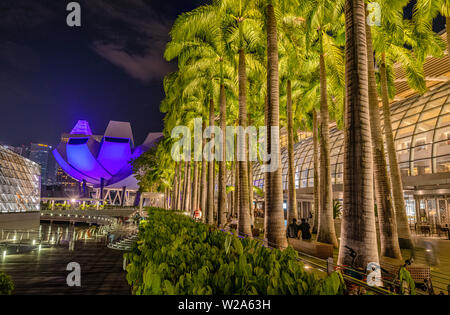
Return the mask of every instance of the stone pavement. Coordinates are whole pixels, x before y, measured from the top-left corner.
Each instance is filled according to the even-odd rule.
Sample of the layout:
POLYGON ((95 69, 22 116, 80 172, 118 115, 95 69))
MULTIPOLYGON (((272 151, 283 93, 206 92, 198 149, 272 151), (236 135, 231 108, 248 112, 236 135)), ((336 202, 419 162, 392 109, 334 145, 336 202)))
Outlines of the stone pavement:
POLYGON ((84 295, 125 295, 132 294, 125 278, 126 274, 122 269, 123 263, 123 252, 107 248, 104 241, 84 240, 75 242, 75 251, 70 251, 65 247, 43 248, 40 252, 36 250, 28 253, 9 255, 4 258, 0 257, 0 270, 6 273, 13 279, 15 287, 13 294, 20 295, 63 295, 67 294, 84 295), (66 282, 67 275, 72 271, 66 271, 66 267, 71 262, 76 262, 80 264, 81 270, 81 287, 69 287, 66 282))

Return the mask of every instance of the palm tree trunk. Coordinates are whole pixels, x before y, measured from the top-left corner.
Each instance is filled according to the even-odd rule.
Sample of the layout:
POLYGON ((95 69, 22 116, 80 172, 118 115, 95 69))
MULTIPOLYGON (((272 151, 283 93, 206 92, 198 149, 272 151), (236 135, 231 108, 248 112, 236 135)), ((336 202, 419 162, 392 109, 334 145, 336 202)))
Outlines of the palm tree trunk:
POLYGON ((385 137, 387 146, 389 162, 389 167, 391 176, 392 188, 397 225, 398 235, 400 248, 407 248, 412 249, 413 245, 407 219, 406 210, 403 192, 403 185, 397 158, 393 134, 392 129, 388 89, 385 59, 385 55, 383 52, 380 68, 380 77, 383 109, 384 123, 385 137))
POLYGON ((447 46, 448 58, 450 58, 450 17, 446 17, 446 26, 447 42, 447 46))
POLYGON ((318 229, 318 223, 320 204, 320 189, 319 166, 319 149, 318 140, 319 142, 318 135, 318 120, 317 113, 316 109, 313 109, 313 154, 314 162, 313 160, 314 166, 314 221, 312 231, 313 233, 317 233, 318 229))
MULTIPOLYGON (((239 146, 238 144, 240 158, 238 162, 239 166, 239 182, 243 184, 240 185, 240 199, 238 232, 241 234, 252 236, 250 217, 249 202, 248 179, 248 157, 247 138, 245 132, 238 135, 239 139, 239 146)), ((238 70, 239 84, 239 125, 244 131, 247 126, 247 110, 246 106, 247 84, 246 63, 244 49, 239 49, 239 66, 238 70)))
POLYGON ((177 180, 178 172, 179 162, 176 162, 175 165, 175 169, 173 185, 174 188, 173 189, 172 207, 172 210, 176 210, 177 205, 176 203, 178 191, 178 185, 177 180))
POLYGON ((353 248, 358 254, 358 258, 354 267, 365 268, 369 262, 379 263, 374 211, 373 192, 373 178, 369 108, 367 54, 365 30, 365 7, 364 0, 345 0, 346 44, 345 48, 346 58, 346 100, 344 114, 344 199, 340 243, 338 265, 351 265, 352 258, 348 253, 346 246, 353 248))
POLYGON ((248 169, 249 189, 249 210, 250 214, 251 226, 254 227, 255 217, 254 219, 253 203, 254 199, 253 184, 253 163, 254 162, 250 161, 248 163, 248 169))
POLYGON ((294 140, 293 121, 292 98, 292 89, 291 82, 289 79, 287 82, 287 112, 288 150, 288 222, 291 223, 293 218, 298 219, 297 205, 296 194, 295 179, 294 160, 294 140))
POLYGON ((236 182, 235 178, 236 174, 235 165, 236 164, 233 160, 232 164, 231 177, 231 185, 234 185, 235 190, 231 192, 230 205, 231 208, 229 213, 228 214, 228 219, 230 220, 231 217, 234 217, 235 211, 236 186, 236 182))
POLYGON ((226 224, 226 210, 227 204, 226 181, 226 103, 225 88, 223 84, 221 84, 220 89, 220 127, 222 131, 222 144, 221 142, 222 150, 222 159, 219 163, 219 177, 218 206, 218 226, 221 227, 226 224))
MULTIPOLYGON (((247 162, 248 168, 248 174, 249 194, 249 208, 251 224, 252 228, 254 227, 255 218, 254 217, 253 204, 254 198, 253 183, 254 185, 253 176, 253 162, 249 160, 248 164, 247 162)), ((248 125, 250 126, 252 125, 252 121, 249 113, 248 118, 248 125)), ((248 143, 249 149, 250 147, 250 140, 248 143)))
POLYGON ((267 90, 268 94, 268 104, 267 108, 269 121, 268 132, 268 149, 272 159, 277 159, 278 163, 278 168, 269 173, 269 182, 267 187, 268 191, 267 198, 268 196, 267 204, 268 208, 266 211, 267 217, 266 230, 267 240, 270 246, 281 248, 287 248, 286 231, 284 221, 283 198, 282 176, 281 159, 279 137, 279 85, 278 62, 278 51, 277 24, 273 5, 270 3, 267 7, 267 34, 268 78, 267 82, 268 86, 267 90), (274 147, 275 151, 271 151, 272 147, 272 140, 275 140, 274 147), (274 137, 272 137, 272 132, 275 132, 274 137))
POLYGON ((381 249, 380 255, 397 259, 402 259, 402 257, 398 241, 397 227, 394 208, 392 203, 390 181, 387 170, 386 158, 380 123, 380 115, 378 103, 378 98, 374 65, 374 61, 372 43, 371 28, 366 22, 367 57, 368 67, 368 77, 369 107, 372 144, 374 172, 375 190, 380 235, 381 249))
MULTIPOLYGON (((239 218, 239 213, 240 213, 239 209, 240 201, 240 192, 239 173, 239 164, 237 160, 237 153, 236 153, 235 172, 235 190, 234 209, 235 213, 234 214, 235 217, 239 218)), ((237 150, 234 151, 237 152, 237 150)))
MULTIPOLYGON (((214 196, 214 179, 215 173, 214 150, 214 145, 209 153, 207 154, 211 154, 210 158, 208 162, 208 177, 207 204, 207 209, 206 222, 211 225, 214 224, 214 202, 215 204, 214 196)), ((214 103, 213 99, 210 99, 209 114, 209 126, 212 127, 215 125, 214 118, 215 118, 214 103)), ((211 137, 211 143, 214 139, 214 135, 212 132, 211 137)))
POLYGON ((164 207, 167 211, 169 207, 169 190, 166 186, 165 188, 164 198, 164 204, 165 202, 164 207))
MULTIPOLYGON (((269 172, 264 172, 264 201, 263 205, 264 209, 264 235, 265 242, 268 242, 267 235, 267 221, 268 213, 267 215, 268 203, 268 188, 270 179, 269 174, 269 172)), ((266 93, 265 102, 265 106, 264 104, 265 112, 264 123, 267 129, 270 123, 269 121, 268 100, 268 96, 266 93)), ((268 129, 265 135, 265 137, 266 151, 269 152, 268 145, 269 143, 268 138, 268 129)), ((264 168, 267 164, 267 162, 263 161, 264 168)))
MULTIPOLYGON (((207 165, 206 160, 203 154, 204 149, 206 144, 206 140, 203 136, 202 139, 202 152, 201 181, 200 186, 201 190, 200 203, 200 208, 202 212, 202 221, 205 222, 206 215, 207 211, 206 212, 207 198, 207 165)), ((206 128, 206 122, 207 121, 203 120, 202 127, 202 134, 203 134, 206 128)))
POLYGON ((201 164, 200 162, 196 162, 198 163, 198 172, 197 189, 197 194, 196 209, 200 209, 201 207, 201 188, 201 164))
POLYGON ((187 190, 187 174, 188 168, 187 163, 189 163, 185 161, 184 164, 183 182, 182 196, 181 207, 180 209, 184 211, 185 211, 186 202, 187 194, 186 196, 187 190))
POLYGON ((185 163, 187 163, 187 170, 186 175, 187 173, 186 181, 186 185, 185 202, 184 209, 185 211, 189 211, 190 209, 190 205, 191 187, 192 183, 191 182, 191 163, 190 161, 185 163))
POLYGON ((325 60, 324 55, 320 54, 320 93, 321 97, 320 108, 320 115, 321 119, 320 126, 320 190, 321 196, 319 214, 319 221, 318 226, 317 241, 330 244, 337 248, 338 244, 335 229, 333 215, 333 197, 331 175, 330 157, 329 138, 329 117, 327 99, 327 86, 325 60))
POLYGON ((182 162, 179 162, 178 182, 178 193, 177 202, 177 206, 176 210, 181 210, 182 206, 182 196, 183 178, 182 180, 183 172, 183 166, 182 162))
POLYGON ((198 162, 194 161, 193 178, 193 188, 191 202, 191 215, 198 207, 197 200, 198 200, 197 196, 198 192, 198 162))

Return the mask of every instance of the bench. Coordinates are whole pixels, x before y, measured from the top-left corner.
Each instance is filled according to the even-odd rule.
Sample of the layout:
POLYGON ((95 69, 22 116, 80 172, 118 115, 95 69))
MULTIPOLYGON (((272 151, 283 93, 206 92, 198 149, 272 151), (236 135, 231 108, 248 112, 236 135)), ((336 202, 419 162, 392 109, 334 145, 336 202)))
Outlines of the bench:
POLYGON ((306 241, 298 239, 292 238, 288 238, 289 246, 290 244, 293 248, 301 253, 303 253, 323 259, 326 259, 333 256, 333 245, 328 244, 315 241, 306 241))
MULTIPOLYGON (((382 275, 384 279, 391 280, 396 279, 400 266, 404 264, 404 261, 390 258, 384 256, 380 258, 380 265, 382 269, 382 275), (387 273, 383 271, 386 269, 387 273)), ((413 280, 417 283, 422 283, 423 285, 425 279, 429 279, 431 276, 430 266, 424 264, 413 263, 405 267, 410 273, 413 280)))

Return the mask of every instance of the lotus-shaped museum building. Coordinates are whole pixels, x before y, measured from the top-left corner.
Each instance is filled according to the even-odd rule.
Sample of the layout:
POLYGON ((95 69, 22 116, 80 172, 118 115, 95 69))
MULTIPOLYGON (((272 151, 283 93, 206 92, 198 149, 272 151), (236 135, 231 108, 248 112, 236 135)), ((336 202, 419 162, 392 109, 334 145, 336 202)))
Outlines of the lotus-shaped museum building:
POLYGON ((59 145, 53 152, 55 158, 60 167, 70 176, 85 185, 87 184, 95 188, 99 188, 103 194, 103 189, 128 190, 134 191, 138 190, 138 182, 133 174, 131 161, 136 158, 156 144, 162 137, 162 133, 150 133, 141 145, 135 146, 131 126, 129 122, 110 121, 103 135, 93 135, 88 122, 84 120, 80 120, 68 135, 62 141, 59 145))

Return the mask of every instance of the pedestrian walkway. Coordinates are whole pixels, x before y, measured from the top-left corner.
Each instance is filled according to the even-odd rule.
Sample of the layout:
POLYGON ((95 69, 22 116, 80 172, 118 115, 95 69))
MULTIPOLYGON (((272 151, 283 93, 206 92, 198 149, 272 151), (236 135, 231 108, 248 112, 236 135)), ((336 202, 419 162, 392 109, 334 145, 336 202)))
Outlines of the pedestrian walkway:
POLYGON ((123 252, 107 248, 105 238, 101 241, 95 240, 76 241, 73 251, 69 251, 66 247, 59 247, 47 248, 17 255, 8 255, 3 260, 0 256, 0 271, 4 272, 12 278, 15 288, 13 294, 22 295, 64 295, 68 294, 81 295, 126 295, 131 294, 130 288, 126 280, 126 273, 123 269, 123 252), (71 262, 77 262, 81 268, 81 287, 68 287, 66 280, 67 276, 72 271, 67 271, 66 267, 71 262))

